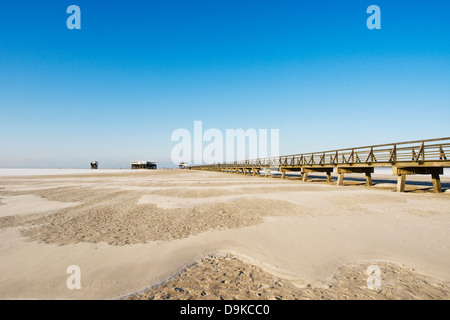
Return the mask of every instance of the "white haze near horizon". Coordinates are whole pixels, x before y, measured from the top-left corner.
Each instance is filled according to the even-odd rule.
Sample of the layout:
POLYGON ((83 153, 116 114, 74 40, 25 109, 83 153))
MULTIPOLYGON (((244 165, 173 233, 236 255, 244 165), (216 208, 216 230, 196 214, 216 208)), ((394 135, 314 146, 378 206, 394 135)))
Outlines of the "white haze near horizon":
POLYGON ((38 169, 30 168, 0 168, 0 176, 25 176, 48 175, 57 175, 80 174, 87 174, 102 173, 106 173, 131 172, 137 170, 127 169, 95 169, 97 170, 89 169, 46 169, 36 168, 38 169))

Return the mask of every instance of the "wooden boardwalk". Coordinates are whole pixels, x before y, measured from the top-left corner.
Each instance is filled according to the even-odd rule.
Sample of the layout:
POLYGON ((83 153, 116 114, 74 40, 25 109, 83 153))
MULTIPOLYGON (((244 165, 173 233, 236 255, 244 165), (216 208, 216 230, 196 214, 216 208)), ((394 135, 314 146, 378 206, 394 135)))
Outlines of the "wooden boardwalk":
POLYGON ((334 170, 338 175, 337 185, 342 185, 345 173, 358 173, 365 174, 368 187, 372 185, 372 174, 375 167, 392 167, 394 175, 398 175, 397 191, 404 192, 405 188, 406 176, 419 174, 424 175, 431 175, 434 191, 438 193, 442 192, 440 177, 443 173, 443 168, 450 168, 450 137, 444 138, 413 141, 344 149, 310 153, 229 162, 229 163, 189 166, 190 170, 204 170, 233 173, 238 173, 258 175, 263 171, 267 177, 271 175, 269 169, 280 171, 282 180, 286 178, 286 172, 301 171, 302 181, 307 181, 309 172, 325 172, 327 176, 327 181, 331 183, 331 174, 334 170))

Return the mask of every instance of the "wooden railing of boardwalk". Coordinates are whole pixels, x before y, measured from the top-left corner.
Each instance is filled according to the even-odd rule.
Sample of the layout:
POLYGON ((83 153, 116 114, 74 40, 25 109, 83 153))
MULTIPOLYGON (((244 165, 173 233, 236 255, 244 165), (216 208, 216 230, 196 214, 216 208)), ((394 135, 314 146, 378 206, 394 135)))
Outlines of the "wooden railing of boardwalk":
POLYGON ((248 174, 259 175, 262 170, 266 177, 270 176, 270 168, 281 172, 281 178, 285 180, 286 172, 295 171, 301 171, 302 181, 307 181, 309 172, 325 172, 327 176, 327 181, 331 183, 331 174, 334 170, 338 175, 337 185, 342 185, 345 173, 358 173, 365 174, 368 187, 372 185, 372 175, 375 167, 393 167, 393 174, 398 175, 397 191, 404 192, 405 188, 406 176, 419 174, 424 175, 431 175, 434 191, 438 193, 442 191, 440 177, 443 173, 443 169, 450 166, 450 137, 444 138, 423 140, 377 145, 310 153, 288 155, 284 156, 263 158, 205 165, 189 166, 190 170, 204 170, 248 174))

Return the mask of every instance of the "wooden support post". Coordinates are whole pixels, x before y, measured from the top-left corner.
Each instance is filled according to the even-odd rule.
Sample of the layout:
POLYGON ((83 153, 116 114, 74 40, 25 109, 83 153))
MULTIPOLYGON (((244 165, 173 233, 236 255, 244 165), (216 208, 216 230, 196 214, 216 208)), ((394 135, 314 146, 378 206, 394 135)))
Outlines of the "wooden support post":
POLYGON ((286 171, 282 171, 282 174, 281 179, 285 179, 286 177, 286 171))
POLYGON ((303 172, 301 173, 302 175, 302 181, 305 182, 307 181, 308 176, 308 172, 303 172))
POLYGON ((372 180, 371 174, 370 172, 366 172, 366 184, 367 186, 371 186, 373 185, 372 180))
POLYGON ((399 192, 403 192, 405 191, 406 175, 407 174, 401 174, 399 175, 398 176, 397 187, 397 191, 399 192))
POLYGON ((440 178, 439 174, 432 174, 432 178, 433 188, 435 193, 440 193, 442 192, 441 181, 440 183, 440 178))
POLYGON ((270 175, 270 171, 269 170, 265 170, 265 176, 267 179, 270 175))
POLYGON ((327 183, 331 183, 332 182, 331 173, 331 172, 326 172, 327 178, 327 183))
POLYGON ((247 171, 248 170, 244 168, 243 170, 243 174, 246 175, 247 171))
POLYGON ((443 174, 443 168, 441 167, 393 167, 393 173, 398 175, 397 191, 401 192, 405 192, 405 185, 406 175, 413 175, 417 174, 426 175, 432 175, 432 180, 434 192, 438 193, 442 192, 442 189, 440 179, 440 175, 443 174))
POLYGON ((343 184, 344 177, 344 173, 339 173, 337 184, 338 186, 342 186, 343 184))

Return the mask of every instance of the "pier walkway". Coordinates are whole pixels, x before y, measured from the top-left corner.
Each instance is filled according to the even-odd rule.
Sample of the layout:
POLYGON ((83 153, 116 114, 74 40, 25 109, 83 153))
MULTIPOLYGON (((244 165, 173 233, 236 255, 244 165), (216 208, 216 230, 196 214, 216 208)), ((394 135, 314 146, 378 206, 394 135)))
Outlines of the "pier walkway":
POLYGON ((431 175, 434 191, 438 193, 442 192, 440 177, 443 173, 443 168, 450 168, 450 137, 443 138, 395 143, 309 153, 246 160, 215 164, 189 166, 189 170, 204 170, 242 174, 260 175, 263 171, 266 177, 270 176, 270 170, 281 172, 281 178, 285 180, 287 172, 300 171, 302 180, 307 182, 309 173, 320 172, 326 173, 328 182, 332 182, 330 173, 334 172, 338 174, 337 185, 343 185, 344 175, 348 173, 358 173, 365 174, 367 186, 372 186, 372 174, 375 167, 392 167, 394 175, 398 175, 397 186, 397 191, 405 192, 406 175, 431 175))

